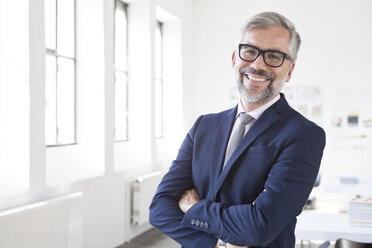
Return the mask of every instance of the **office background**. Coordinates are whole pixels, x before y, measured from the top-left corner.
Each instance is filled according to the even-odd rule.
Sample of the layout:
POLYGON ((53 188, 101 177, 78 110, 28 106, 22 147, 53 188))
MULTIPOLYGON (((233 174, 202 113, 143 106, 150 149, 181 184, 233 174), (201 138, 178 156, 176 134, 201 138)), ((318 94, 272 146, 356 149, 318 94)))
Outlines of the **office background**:
POLYGON ((71 135, 65 137, 68 142, 50 143, 47 138, 59 133, 49 133, 48 111, 46 97, 48 86, 49 59, 57 56, 54 50, 47 47, 48 27, 45 14, 48 0, 0 1, 0 235, 0 247, 23 241, 15 241, 21 232, 17 220, 10 225, 12 210, 23 211, 33 203, 61 202, 60 196, 66 196, 78 199, 77 203, 59 205, 57 215, 63 214, 65 220, 74 215, 71 222, 61 223, 61 218, 41 214, 30 219, 28 228, 41 236, 48 245, 48 237, 60 237, 61 248, 67 243, 71 247, 116 247, 149 229, 149 224, 132 225, 132 194, 130 190, 132 179, 152 172, 167 169, 188 129, 200 114, 220 111, 235 105, 238 99, 231 62, 232 51, 236 48, 236 37, 241 24, 247 17, 262 11, 277 11, 294 22, 303 40, 292 79, 284 89, 289 102, 306 116, 321 125, 327 131, 327 144, 321 170, 321 184, 316 190, 319 205, 328 211, 345 211, 348 199, 356 194, 370 194, 372 186, 371 152, 372 148, 372 82, 369 74, 372 63, 372 2, 368 0, 321 1, 269 0, 258 1, 236 0, 124 0, 127 35, 126 59, 122 68, 116 54, 116 43, 119 33, 115 25, 121 14, 116 15, 117 0, 75 0, 73 51, 67 58, 74 62, 73 95, 74 104, 59 112, 73 111, 71 135), (117 84, 121 75, 125 78, 121 96, 117 84), (72 227, 79 226, 77 235, 71 235, 72 227), (157 50, 159 34, 161 38, 161 49, 157 50), (157 51, 161 51, 160 70, 157 51), (36 219, 44 222, 35 224, 36 219))

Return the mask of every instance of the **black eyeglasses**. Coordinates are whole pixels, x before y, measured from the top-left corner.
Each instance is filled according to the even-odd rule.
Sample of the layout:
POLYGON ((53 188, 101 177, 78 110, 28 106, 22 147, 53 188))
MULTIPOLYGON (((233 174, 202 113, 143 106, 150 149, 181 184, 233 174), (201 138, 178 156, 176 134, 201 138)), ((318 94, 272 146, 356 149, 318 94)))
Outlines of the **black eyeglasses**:
POLYGON ((283 52, 275 50, 262 50, 254 46, 246 44, 239 44, 239 57, 243 60, 248 62, 252 62, 256 60, 259 56, 261 54, 263 55, 263 59, 265 63, 269 66, 274 67, 279 67, 283 64, 285 59, 289 59, 289 60, 293 61, 291 57, 287 54, 283 52))

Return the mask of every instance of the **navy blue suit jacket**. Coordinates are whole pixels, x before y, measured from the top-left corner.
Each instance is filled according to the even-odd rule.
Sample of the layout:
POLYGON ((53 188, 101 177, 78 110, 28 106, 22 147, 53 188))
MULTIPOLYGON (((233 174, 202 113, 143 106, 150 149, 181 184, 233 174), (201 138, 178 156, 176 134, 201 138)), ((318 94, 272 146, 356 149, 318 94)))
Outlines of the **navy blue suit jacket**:
POLYGON ((294 231, 296 223, 296 217, 301 211, 311 191, 318 172, 325 143, 325 133, 321 128, 305 118, 289 106, 282 93, 281 98, 258 118, 234 152, 222 171, 225 152, 236 114, 237 107, 220 113, 206 115, 199 117, 185 138, 177 156, 158 188, 150 207, 150 223, 178 242, 184 247, 191 248, 197 247, 212 248, 218 239, 240 246, 284 248, 294 247, 295 243, 294 231), (184 214, 178 207, 178 201, 186 190, 195 188, 202 199, 184 214))

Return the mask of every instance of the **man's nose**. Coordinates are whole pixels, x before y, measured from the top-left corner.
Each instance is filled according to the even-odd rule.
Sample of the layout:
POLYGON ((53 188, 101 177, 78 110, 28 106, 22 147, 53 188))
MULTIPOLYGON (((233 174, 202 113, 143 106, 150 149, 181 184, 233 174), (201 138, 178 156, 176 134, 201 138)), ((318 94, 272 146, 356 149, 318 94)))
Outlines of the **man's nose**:
POLYGON ((260 54, 257 59, 251 62, 251 66, 256 69, 259 69, 266 68, 267 65, 266 64, 264 61, 263 55, 261 54, 260 54))

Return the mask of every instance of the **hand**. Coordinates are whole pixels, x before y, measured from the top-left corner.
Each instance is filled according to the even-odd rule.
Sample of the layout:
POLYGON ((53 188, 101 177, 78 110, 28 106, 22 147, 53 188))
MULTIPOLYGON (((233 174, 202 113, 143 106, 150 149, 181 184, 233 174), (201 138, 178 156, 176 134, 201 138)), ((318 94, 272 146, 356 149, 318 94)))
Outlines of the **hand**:
POLYGON ((191 190, 187 190, 182 196, 178 203, 179 208, 185 213, 195 204, 200 201, 200 198, 196 190, 194 189, 189 189, 191 190))

